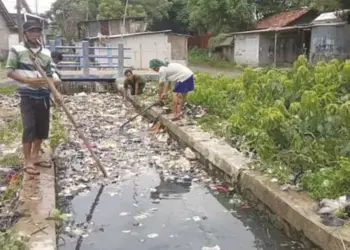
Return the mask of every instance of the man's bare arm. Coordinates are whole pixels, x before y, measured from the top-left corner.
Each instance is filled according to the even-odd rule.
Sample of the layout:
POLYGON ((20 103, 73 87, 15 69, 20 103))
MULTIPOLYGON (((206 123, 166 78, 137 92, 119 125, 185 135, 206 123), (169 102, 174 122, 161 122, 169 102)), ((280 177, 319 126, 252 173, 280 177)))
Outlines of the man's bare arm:
POLYGON ((24 77, 19 74, 12 69, 9 69, 7 75, 10 78, 14 80, 24 84, 39 85, 44 85, 46 84, 46 80, 43 78, 30 78, 24 77))
POLYGON ((28 82, 29 84, 28 78, 24 77, 17 73, 16 73, 14 69, 9 69, 7 73, 7 76, 12 79, 21 83, 27 84, 28 82))

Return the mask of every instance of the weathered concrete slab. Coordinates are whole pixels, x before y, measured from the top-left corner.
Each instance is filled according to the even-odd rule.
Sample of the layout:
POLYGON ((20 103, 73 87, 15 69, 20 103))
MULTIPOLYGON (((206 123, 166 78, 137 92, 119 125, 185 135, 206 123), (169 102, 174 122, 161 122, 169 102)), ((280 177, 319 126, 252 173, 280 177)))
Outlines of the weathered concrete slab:
MULTIPOLYGON (((324 226, 315 212, 316 202, 306 195, 292 191, 286 192, 280 190, 278 185, 270 182, 269 178, 248 170, 248 166, 249 160, 232 147, 218 139, 213 138, 207 133, 191 126, 180 126, 176 122, 172 122, 167 115, 162 115, 160 119, 170 132, 177 136, 182 141, 189 146, 207 160, 230 176, 238 183, 238 187, 245 196, 251 200, 256 200, 258 204, 262 203, 271 211, 278 222, 278 227, 291 237, 300 240, 306 245, 307 249, 312 249, 312 245, 315 245, 325 250, 350 249, 350 227, 336 228, 324 226), (311 240, 312 244, 308 244, 311 240)), ((153 108, 147 113, 154 118, 158 117, 161 113, 161 108, 153 108)), ((133 104, 139 107, 145 107, 145 104, 139 100, 129 97, 133 104)))
POLYGON ((324 226, 320 221, 320 217, 314 212, 317 205, 315 201, 305 194, 292 191, 288 192, 280 191, 278 185, 271 183, 269 179, 256 173, 250 171, 248 172, 243 172, 240 181, 240 188, 248 190, 256 197, 273 211, 282 220, 288 222, 289 225, 282 223, 283 228, 289 237, 293 237, 292 229, 301 232, 311 241, 325 250, 346 249, 350 249, 350 231, 349 227, 336 228, 324 226))
MULTIPOLYGON (((19 209, 29 216, 24 217, 17 223, 16 228, 20 234, 30 237, 30 250, 56 250, 56 228, 55 221, 51 220, 48 220, 51 212, 55 209, 56 205, 55 178, 55 168, 53 164, 51 168, 40 168, 40 175, 35 177, 24 175, 22 190, 21 189, 20 197, 22 204, 19 209)), ((48 159, 52 159, 52 153, 49 146, 45 145, 44 150, 44 156, 48 159)))

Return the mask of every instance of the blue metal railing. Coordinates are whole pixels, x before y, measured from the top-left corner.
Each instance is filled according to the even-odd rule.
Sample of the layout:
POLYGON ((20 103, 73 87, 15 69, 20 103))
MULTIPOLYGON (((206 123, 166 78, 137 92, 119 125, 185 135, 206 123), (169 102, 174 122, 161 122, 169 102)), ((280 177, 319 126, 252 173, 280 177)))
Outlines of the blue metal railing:
POLYGON ((81 60, 73 64, 63 65, 58 65, 58 67, 73 68, 83 68, 83 75, 89 75, 90 68, 118 68, 119 76, 123 76, 124 66, 124 59, 132 59, 129 57, 125 57, 124 52, 127 50, 132 50, 129 48, 125 48, 124 44, 120 44, 116 47, 93 47, 89 46, 89 41, 82 41, 81 46, 56 46, 52 42, 48 48, 49 48, 51 52, 59 50, 64 50, 68 49, 72 50, 79 50, 79 53, 75 54, 63 54, 63 58, 76 58, 81 60), (91 50, 95 51, 96 50, 104 50, 107 52, 106 55, 101 55, 89 54, 91 50), (91 63, 89 59, 108 59, 108 63, 91 63), (117 50, 119 55, 113 55, 112 50, 117 50), (117 59, 117 63, 113 63, 114 59, 117 59))

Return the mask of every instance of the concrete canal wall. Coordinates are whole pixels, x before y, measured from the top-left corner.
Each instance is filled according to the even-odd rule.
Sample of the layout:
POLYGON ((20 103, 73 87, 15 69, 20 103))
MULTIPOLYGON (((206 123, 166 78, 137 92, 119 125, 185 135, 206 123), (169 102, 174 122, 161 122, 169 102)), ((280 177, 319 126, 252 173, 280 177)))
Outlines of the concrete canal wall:
MULTIPOLYGON (((210 133, 205 132, 195 125, 185 125, 178 122, 174 122, 170 120, 169 115, 161 115, 162 109, 158 107, 154 107, 148 111, 147 115, 153 118, 159 117, 162 124, 183 143, 192 148, 205 163, 211 168, 215 168, 225 173, 228 179, 235 184, 240 194, 254 205, 261 212, 266 215, 275 226, 286 233, 289 237, 297 241, 301 241, 308 250, 322 249, 327 250, 350 249, 350 227, 335 228, 329 227, 322 224, 319 217, 316 212, 317 203, 305 194, 292 191, 281 191, 278 185, 271 182, 269 178, 248 169, 249 159, 245 157, 237 150, 221 140, 213 137, 210 133)), ((129 98, 134 105, 139 108, 143 108, 150 104, 144 101, 136 100, 129 96, 129 98)), ((119 91, 122 91, 121 80, 119 78, 118 83, 119 91)))

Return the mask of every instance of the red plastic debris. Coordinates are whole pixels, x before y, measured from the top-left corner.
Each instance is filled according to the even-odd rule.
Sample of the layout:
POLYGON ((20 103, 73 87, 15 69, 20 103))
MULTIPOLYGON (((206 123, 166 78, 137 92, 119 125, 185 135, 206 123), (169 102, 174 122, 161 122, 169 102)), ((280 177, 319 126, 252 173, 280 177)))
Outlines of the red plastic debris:
POLYGON ((221 185, 215 185, 215 189, 220 192, 225 193, 229 192, 227 191, 229 190, 225 187, 221 185))
MULTIPOLYGON (((90 148, 96 148, 97 147, 96 144, 92 143, 91 142, 88 146, 90 146, 90 148)), ((81 146, 85 149, 89 148, 86 146, 88 145, 84 144, 81 146)))
POLYGON ((242 209, 242 210, 251 208, 248 204, 244 204, 239 207, 242 209))

